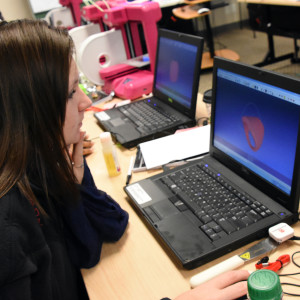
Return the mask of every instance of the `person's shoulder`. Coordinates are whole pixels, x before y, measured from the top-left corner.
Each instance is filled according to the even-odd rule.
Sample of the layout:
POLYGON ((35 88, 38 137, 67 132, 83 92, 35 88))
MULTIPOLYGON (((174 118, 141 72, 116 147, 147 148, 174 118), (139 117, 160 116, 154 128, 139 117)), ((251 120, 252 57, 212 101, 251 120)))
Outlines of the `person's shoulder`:
POLYGON ((42 238, 40 226, 38 223, 34 214, 34 209, 28 200, 22 196, 18 189, 13 188, 13 189, 0 199, 0 238, 1 242, 0 251, 0 263, 1 267, 0 282, 0 286, 11 279, 11 277, 15 275, 16 270, 23 270, 27 264, 30 255, 44 243, 42 238))
POLYGON ((30 223, 34 215, 34 211, 32 206, 28 200, 24 197, 16 187, 14 187, 6 194, 0 198, 0 231, 2 226, 17 226, 17 224, 29 222, 30 223))
POLYGON ((39 230, 39 225, 35 216, 34 212, 34 208, 31 204, 20 192, 17 188, 13 188, 4 196, 0 198, 0 238, 2 245, 6 240, 6 243, 14 243, 14 240, 22 240, 31 238, 29 232, 33 233, 39 230))

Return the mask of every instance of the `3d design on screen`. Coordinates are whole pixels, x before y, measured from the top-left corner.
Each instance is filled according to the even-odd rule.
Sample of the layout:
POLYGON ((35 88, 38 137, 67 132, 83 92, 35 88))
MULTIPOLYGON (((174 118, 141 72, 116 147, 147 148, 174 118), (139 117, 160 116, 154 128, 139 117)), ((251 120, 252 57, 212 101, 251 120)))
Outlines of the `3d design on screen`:
POLYGON ((179 66, 178 62, 173 60, 172 62, 171 60, 170 67, 170 78, 171 82, 176 82, 178 79, 179 70, 179 66))
POLYGON ((242 119, 243 124, 247 140, 250 147, 253 151, 258 151, 261 146, 263 142, 264 134, 264 126, 262 122, 258 117, 248 116, 243 116, 242 119))

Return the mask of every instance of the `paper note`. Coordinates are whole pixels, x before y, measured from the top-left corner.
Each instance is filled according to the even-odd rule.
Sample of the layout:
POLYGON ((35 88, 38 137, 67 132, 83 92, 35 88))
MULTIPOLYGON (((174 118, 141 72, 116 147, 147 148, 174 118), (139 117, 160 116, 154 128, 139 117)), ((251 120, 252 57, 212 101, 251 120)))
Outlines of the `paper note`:
POLYGON ((155 168, 174 161, 180 160, 199 155, 209 152, 210 129, 210 125, 206 125, 208 126, 197 127, 193 129, 185 131, 175 134, 150 141, 146 142, 140 144, 140 148, 142 152, 145 162, 147 169, 155 168))

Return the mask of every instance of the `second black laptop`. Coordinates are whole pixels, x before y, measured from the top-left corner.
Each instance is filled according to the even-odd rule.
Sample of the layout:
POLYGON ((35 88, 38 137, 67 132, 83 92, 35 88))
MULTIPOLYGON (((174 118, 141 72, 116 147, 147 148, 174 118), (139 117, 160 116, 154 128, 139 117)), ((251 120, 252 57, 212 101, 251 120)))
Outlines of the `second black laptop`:
POLYGON ((185 268, 192 269, 268 234, 268 229, 281 222, 292 223, 298 221, 298 212, 300 188, 300 82, 296 79, 252 66, 215 57, 214 61, 210 147, 210 154, 201 159, 131 184, 125 187, 125 191, 141 216, 160 237, 185 268))
MULTIPOLYGON (((195 126, 195 121, 196 105, 200 75, 202 54, 203 50, 203 38, 163 29, 159 29, 158 36, 153 88, 153 96, 143 100, 130 103, 130 104, 114 108, 106 111, 95 113, 95 116, 104 130, 111 132, 115 139, 126 148, 133 147, 142 142, 166 135, 173 134, 180 126, 195 126)), ((127 78, 130 80, 130 73, 127 78)))

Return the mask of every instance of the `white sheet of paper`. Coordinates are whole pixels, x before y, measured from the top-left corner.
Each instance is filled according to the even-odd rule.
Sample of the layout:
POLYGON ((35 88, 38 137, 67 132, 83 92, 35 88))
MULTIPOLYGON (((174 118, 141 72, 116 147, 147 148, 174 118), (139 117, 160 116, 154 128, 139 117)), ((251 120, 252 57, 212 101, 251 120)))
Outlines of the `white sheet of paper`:
POLYGON ((176 160, 180 160, 188 158, 194 156, 203 154, 209 152, 210 129, 210 125, 199 127, 171 135, 146 142, 140 144, 140 146, 145 162, 147 169, 158 167, 176 160))
POLYGON ((29 0, 30 3, 34 14, 35 13, 45 12, 55 8, 61 7, 59 0, 29 0))

